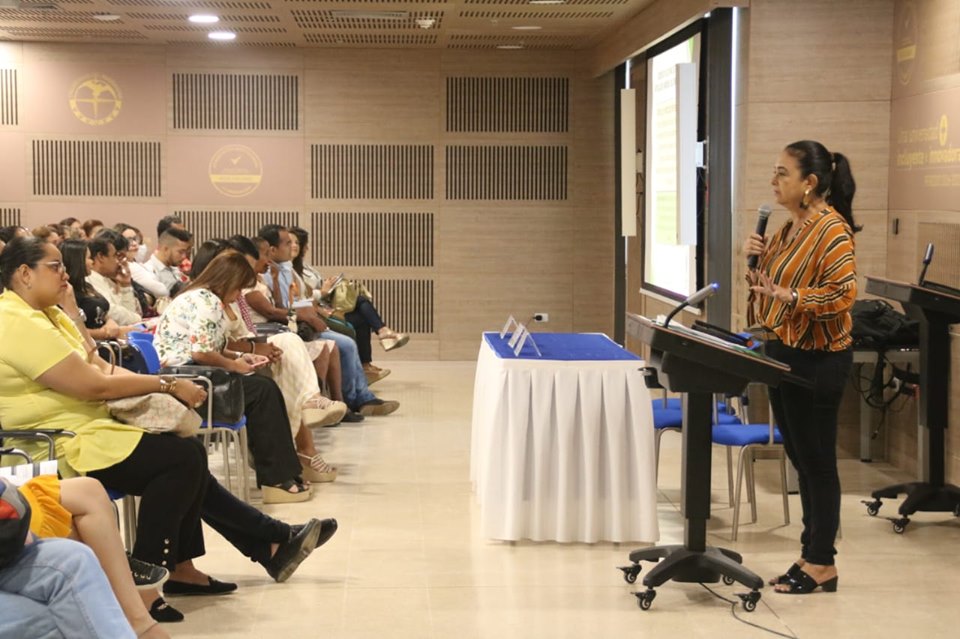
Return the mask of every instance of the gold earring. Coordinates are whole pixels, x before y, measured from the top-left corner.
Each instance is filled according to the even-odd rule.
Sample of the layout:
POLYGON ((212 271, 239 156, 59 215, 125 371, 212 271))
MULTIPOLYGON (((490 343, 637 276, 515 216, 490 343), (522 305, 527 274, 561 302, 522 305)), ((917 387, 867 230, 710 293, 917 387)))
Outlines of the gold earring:
POLYGON ((804 194, 801 200, 801 207, 805 209, 809 206, 808 197, 811 189, 807 187, 804 192, 804 194))

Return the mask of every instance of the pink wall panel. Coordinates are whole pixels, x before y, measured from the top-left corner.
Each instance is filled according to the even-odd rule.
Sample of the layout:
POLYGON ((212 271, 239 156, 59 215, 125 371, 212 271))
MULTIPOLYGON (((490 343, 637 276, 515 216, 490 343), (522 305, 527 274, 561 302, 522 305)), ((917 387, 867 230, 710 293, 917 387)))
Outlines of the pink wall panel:
POLYGON ((29 158, 29 147, 25 142, 26 136, 20 132, 12 131, 1 131, 0 136, 0 203, 4 202, 8 203, 24 201, 27 194, 27 181, 29 173, 27 169, 29 158))
POLYGON ((160 66, 90 63, 28 62, 22 70, 23 101, 22 122, 26 129, 42 134, 54 134, 139 135, 153 137, 163 134, 166 129, 166 70, 160 66))
POLYGON ((240 137, 169 137, 167 143, 167 201, 174 204, 217 206, 261 206, 295 208, 302 206, 305 196, 304 141, 298 138, 240 137))

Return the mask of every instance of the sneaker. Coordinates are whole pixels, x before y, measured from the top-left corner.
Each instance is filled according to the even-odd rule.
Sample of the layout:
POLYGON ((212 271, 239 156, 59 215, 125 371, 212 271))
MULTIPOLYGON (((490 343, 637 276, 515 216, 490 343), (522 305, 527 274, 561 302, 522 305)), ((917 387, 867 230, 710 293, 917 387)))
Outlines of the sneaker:
POLYGON ((358 411, 362 416, 383 416, 388 415, 396 411, 399 407, 399 402, 392 400, 384 400, 375 398, 359 406, 358 411))
POLYGON ((169 579, 169 572, 166 568, 150 563, 139 560, 127 554, 128 563, 137 590, 147 590, 155 588, 159 588, 169 579))

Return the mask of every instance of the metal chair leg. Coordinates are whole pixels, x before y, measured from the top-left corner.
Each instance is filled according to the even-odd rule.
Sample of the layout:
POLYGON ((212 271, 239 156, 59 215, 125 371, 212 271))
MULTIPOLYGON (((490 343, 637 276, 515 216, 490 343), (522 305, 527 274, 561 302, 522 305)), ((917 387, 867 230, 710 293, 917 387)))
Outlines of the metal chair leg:
POLYGON ((726 451, 728 494, 728 499, 730 507, 734 506, 733 470, 732 451, 732 447, 727 446, 726 451))
POLYGON ((735 487, 735 491, 733 509, 732 533, 731 537, 732 541, 737 541, 738 535, 739 521, 741 498, 741 490, 744 478, 743 449, 741 449, 741 453, 738 457, 737 476, 735 487))
POLYGON ((757 506, 755 471, 755 465, 756 457, 754 453, 755 449, 753 445, 747 445, 741 451, 741 455, 744 461, 747 486, 747 494, 751 509, 751 523, 755 523, 758 521, 757 506))

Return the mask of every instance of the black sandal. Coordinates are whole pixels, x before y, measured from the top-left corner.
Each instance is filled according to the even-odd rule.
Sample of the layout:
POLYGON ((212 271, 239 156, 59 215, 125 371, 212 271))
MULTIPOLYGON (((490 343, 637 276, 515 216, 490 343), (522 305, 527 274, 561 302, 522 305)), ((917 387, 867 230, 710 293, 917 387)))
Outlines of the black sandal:
POLYGON ((826 592, 836 592, 838 585, 838 576, 835 576, 822 582, 817 582, 806 572, 801 570, 796 574, 781 585, 785 585, 789 586, 789 590, 777 590, 776 592, 784 594, 810 594, 819 588, 826 592))
POLYGON ((773 578, 772 578, 767 582, 771 585, 785 584, 801 570, 801 566, 794 562, 785 573, 773 578))

